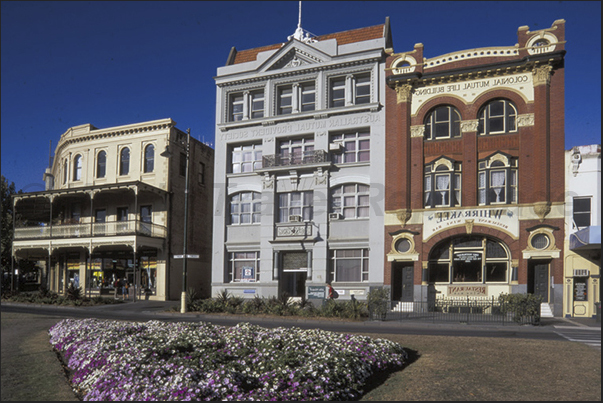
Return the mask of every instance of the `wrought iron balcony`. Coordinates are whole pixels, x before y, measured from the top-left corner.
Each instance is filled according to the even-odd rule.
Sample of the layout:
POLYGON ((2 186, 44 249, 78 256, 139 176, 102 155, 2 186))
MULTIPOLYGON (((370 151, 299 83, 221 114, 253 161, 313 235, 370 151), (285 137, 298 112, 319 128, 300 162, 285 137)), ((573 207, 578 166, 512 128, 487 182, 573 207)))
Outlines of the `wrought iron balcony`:
POLYGON ((28 226, 19 228, 15 228, 14 240, 37 239, 81 238, 91 237, 108 236, 140 235, 158 238, 164 238, 168 235, 165 227, 160 225, 136 220, 130 221, 122 221, 95 223, 57 224, 50 226, 28 226))
POLYGON ((325 164, 329 164, 329 154, 324 150, 313 150, 311 151, 282 154, 266 155, 262 157, 263 164, 263 168, 294 167, 298 167, 308 165, 325 164))

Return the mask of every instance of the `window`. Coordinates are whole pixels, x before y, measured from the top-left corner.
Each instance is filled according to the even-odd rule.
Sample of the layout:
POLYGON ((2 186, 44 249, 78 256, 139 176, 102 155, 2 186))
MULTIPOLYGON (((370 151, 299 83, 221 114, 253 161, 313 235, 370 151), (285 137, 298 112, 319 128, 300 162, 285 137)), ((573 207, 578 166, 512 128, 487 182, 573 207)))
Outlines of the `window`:
POLYGON ((332 136, 332 143, 337 143, 341 144, 341 148, 340 152, 334 153, 332 157, 332 162, 337 163, 370 162, 370 134, 368 130, 357 131, 359 132, 337 134, 332 136))
POLYGON ((517 203, 517 159, 503 154, 497 154, 488 158, 478 162, 478 204, 483 205, 517 203))
POLYGON ((314 82, 307 82, 307 83, 279 86, 277 90, 277 115, 283 115, 315 110, 315 86, 314 82))
POLYGON ((331 101, 330 106, 333 107, 341 107, 345 106, 345 93, 346 81, 345 77, 339 77, 331 80, 331 98, 330 96, 331 101))
POLYGON ((430 283, 499 283, 508 281, 508 269, 510 265, 510 256, 505 246, 500 242, 480 236, 466 235, 446 240, 433 247, 429 255, 429 262, 428 266, 429 272, 428 278, 430 283))
POLYGON ((279 142, 280 158, 281 165, 296 165, 308 162, 314 162, 314 141, 313 137, 306 137, 304 138, 290 139, 284 140, 279 142))
POLYGON ((358 184, 345 184, 332 189, 331 194, 331 212, 342 214, 343 219, 369 218, 369 194, 370 188, 368 185, 358 184))
POLYGON ((233 122, 256 118, 260 118, 264 116, 264 90, 257 90, 255 91, 246 91, 242 93, 231 94, 229 97, 229 104, 228 121, 233 122))
POLYGON ((117 210, 116 221, 121 222, 123 223, 117 225, 117 232, 126 232, 129 230, 128 221, 129 217, 128 216, 128 207, 118 207, 117 210))
POLYGON ((129 148, 126 147, 121 150, 120 155, 120 164, 119 171, 120 175, 128 175, 129 173, 130 159, 130 152, 129 148))
POLYGON ((370 103, 371 99, 371 77, 370 73, 363 73, 361 74, 350 74, 346 76, 335 77, 330 80, 330 107, 340 107, 352 105, 357 105, 370 103))
POLYGON ((284 223, 292 221, 295 217, 299 217, 300 220, 309 221, 313 218, 313 191, 303 191, 299 192, 282 193, 278 195, 279 218, 278 222, 284 223))
POLYGON ((574 227, 578 229, 584 228, 591 225, 591 197, 573 197, 573 217, 574 227))
POLYGON ((370 103, 370 75, 367 74, 365 75, 358 76, 354 78, 354 104, 361 104, 370 103))
POLYGON ((204 185, 205 183, 205 170, 206 168, 205 163, 201 162, 199 162, 198 179, 198 184, 200 185, 204 185))
POLYGON ((236 225, 241 224, 259 224, 261 221, 261 194, 258 192, 240 192, 230 197, 230 224, 236 225))
POLYGON ((501 99, 489 102, 478 114, 479 118, 478 132, 480 135, 510 133, 516 131, 516 122, 517 114, 516 107, 509 101, 501 99))
POLYGON ((278 92, 278 107, 277 114, 280 115, 291 114, 293 110, 293 88, 290 84, 289 86, 283 86, 279 87, 278 92))
POLYGON ((461 164, 445 158, 441 158, 433 163, 425 165, 424 184, 424 208, 445 207, 451 207, 461 205, 461 164))
POLYGON ((106 175, 106 152, 104 151, 100 151, 97 155, 97 166, 96 177, 99 178, 104 178, 106 175))
POLYGON ((231 158, 231 173, 238 173, 253 172, 254 170, 262 168, 262 150, 260 144, 251 144, 232 147, 231 158))
POLYGON ((79 181, 83 178, 81 178, 82 172, 82 157, 81 155, 77 155, 74 159, 73 176, 73 180, 75 181, 79 181))
POLYGON ((95 222, 98 223, 104 223, 106 220, 106 209, 97 209, 95 212, 95 222))
POLYGON ((144 164, 143 171, 144 173, 148 173, 153 172, 154 168, 154 147, 151 143, 145 147, 144 158, 144 164))
POLYGON ((145 205, 140 207, 140 221, 141 221, 145 223, 151 223, 152 221, 152 206, 150 205, 145 205))
POLYGON ((341 249, 339 250, 331 250, 331 278, 336 282, 364 282, 369 280, 369 249, 341 249))
POLYGON ((459 137, 461 135, 460 126, 461 119, 460 114, 457 109, 451 106, 440 106, 429 113, 426 117, 424 123, 425 125, 424 140, 433 140, 459 137))
POLYGON ((255 282, 259 281, 260 255, 260 251, 254 252, 239 252, 229 253, 229 282, 255 282))

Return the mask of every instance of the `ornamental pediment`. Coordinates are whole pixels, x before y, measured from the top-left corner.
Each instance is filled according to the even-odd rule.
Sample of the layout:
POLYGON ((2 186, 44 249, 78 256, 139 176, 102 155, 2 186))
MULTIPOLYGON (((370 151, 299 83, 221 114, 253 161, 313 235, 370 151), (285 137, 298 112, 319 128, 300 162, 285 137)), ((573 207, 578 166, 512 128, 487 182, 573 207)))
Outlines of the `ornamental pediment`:
POLYGON ((323 63, 330 61, 330 57, 324 53, 310 46, 295 40, 293 40, 287 44, 266 61, 260 69, 262 71, 268 71, 292 69, 304 66, 323 63))

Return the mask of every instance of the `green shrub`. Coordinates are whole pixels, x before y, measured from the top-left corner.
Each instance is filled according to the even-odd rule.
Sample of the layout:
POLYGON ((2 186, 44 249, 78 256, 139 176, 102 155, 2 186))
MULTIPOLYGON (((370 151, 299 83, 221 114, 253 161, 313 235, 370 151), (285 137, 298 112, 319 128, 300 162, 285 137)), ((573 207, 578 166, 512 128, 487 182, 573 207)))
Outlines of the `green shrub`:
POLYGON ((532 317, 538 323, 540 316, 540 306, 542 302, 542 297, 532 294, 507 294, 501 293, 499 297, 499 301, 501 304, 501 313, 505 314, 509 313, 513 313, 513 320, 516 322, 521 322, 526 318, 532 317))

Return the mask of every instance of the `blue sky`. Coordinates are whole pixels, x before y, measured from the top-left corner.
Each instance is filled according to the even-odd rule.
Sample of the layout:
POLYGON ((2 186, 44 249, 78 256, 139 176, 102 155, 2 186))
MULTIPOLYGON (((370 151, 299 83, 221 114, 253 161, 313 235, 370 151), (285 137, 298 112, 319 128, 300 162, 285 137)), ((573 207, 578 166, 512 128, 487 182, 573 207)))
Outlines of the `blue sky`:
MULTIPOLYGON (((203 1, 167 2, 1 1, 1 173, 18 188, 26 192, 44 190, 42 175, 48 164, 49 141, 53 152, 60 137, 69 127, 87 123, 101 128, 172 117, 182 131, 191 128, 191 136, 213 144, 215 116, 215 70, 225 64, 231 47, 242 50, 286 41, 296 28, 298 19, 298 1, 203 1)), ((411 51, 415 43, 424 43, 424 57, 429 58, 455 51, 490 46, 514 46, 517 42, 517 28, 526 24, 531 30, 549 28, 556 19, 566 19, 566 150, 576 145, 601 144, 601 2, 493 1, 477 2, 383 1, 305 1, 302 6, 302 28, 319 35, 380 24, 390 17, 395 52, 411 51)))

